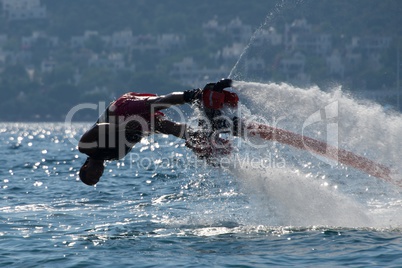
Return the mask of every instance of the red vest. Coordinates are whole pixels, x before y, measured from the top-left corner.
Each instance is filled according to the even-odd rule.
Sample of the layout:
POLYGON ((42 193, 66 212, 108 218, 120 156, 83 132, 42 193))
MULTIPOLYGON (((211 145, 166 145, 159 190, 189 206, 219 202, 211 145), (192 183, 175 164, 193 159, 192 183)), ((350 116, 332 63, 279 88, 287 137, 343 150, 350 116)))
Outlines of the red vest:
POLYGON ((123 95, 111 104, 109 108, 110 115, 120 116, 124 116, 126 118, 132 115, 137 115, 144 116, 148 118, 150 117, 150 106, 147 102, 147 98, 156 96, 155 94, 141 93, 130 92, 123 95))

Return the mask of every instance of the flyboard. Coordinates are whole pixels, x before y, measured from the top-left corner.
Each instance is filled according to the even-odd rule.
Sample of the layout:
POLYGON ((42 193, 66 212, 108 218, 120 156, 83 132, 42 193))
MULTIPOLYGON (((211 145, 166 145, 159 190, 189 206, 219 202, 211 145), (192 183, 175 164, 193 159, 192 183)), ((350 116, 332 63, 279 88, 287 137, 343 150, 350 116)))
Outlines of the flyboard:
MULTIPOLYGON (((266 141, 274 141, 291 146, 298 149, 305 150, 310 152, 327 158, 362 171, 370 175, 402 187, 402 183, 397 183, 390 177, 393 173, 390 168, 367 158, 356 154, 347 150, 335 147, 330 145, 325 142, 286 130, 255 122, 237 124, 242 120, 238 118, 231 123, 237 130, 234 131, 235 135, 241 137, 247 135, 258 137, 266 141)), ((224 104, 232 106, 237 105, 238 99, 237 94, 227 92, 223 89, 231 86, 232 80, 228 79, 224 79, 215 84, 210 84, 205 87, 203 91, 203 103, 202 108, 214 132, 220 129, 228 128, 228 124, 219 119, 223 116, 220 111, 224 104)))

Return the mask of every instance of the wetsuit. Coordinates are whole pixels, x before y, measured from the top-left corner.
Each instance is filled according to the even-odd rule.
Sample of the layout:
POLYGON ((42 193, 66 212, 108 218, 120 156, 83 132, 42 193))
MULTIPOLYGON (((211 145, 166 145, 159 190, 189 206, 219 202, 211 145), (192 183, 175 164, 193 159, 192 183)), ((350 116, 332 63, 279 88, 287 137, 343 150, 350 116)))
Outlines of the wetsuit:
POLYGON ((149 97, 155 97, 155 94, 137 93, 131 92, 125 94, 109 105, 108 107, 92 128, 85 133, 81 139, 79 148, 80 152, 87 154, 90 157, 97 160, 115 160, 123 158, 126 154, 130 152, 133 146, 140 141, 143 137, 151 132, 151 123, 159 122, 157 121, 162 118, 163 113, 156 111, 152 113, 150 104, 148 101, 149 97), (91 143, 93 145, 87 145, 91 143))

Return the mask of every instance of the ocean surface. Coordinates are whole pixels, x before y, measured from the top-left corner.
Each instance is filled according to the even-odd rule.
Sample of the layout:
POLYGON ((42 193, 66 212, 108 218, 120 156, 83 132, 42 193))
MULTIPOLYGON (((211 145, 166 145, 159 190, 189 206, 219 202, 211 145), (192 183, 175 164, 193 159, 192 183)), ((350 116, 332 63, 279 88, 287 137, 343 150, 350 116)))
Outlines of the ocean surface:
POLYGON ((360 171, 285 145, 254 140, 246 142, 233 139, 235 149, 232 156, 220 166, 211 166, 197 159, 182 141, 167 136, 155 135, 137 144, 129 155, 120 161, 108 162, 102 180, 94 187, 85 186, 78 178, 78 171, 86 157, 77 151, 77 140, 92 123, 0 123, 0 197, 0 267, 263 267, 274 266, 329 267, 343 266, 360 267, 402 267, 402 197, 399 183, 401 178, 402 120, 401 114, 384 111, 380 105, 355 99, 338 88, 325 92, 318 88, 301 89, 284 84, 263 84, 240 82, 235 85, 240 95, 242 115, 325 141, 388 166, 393 170, 392 181, 386 181, 368 175, 360 171), (316 120, 317 111, 321 116, 316 120))

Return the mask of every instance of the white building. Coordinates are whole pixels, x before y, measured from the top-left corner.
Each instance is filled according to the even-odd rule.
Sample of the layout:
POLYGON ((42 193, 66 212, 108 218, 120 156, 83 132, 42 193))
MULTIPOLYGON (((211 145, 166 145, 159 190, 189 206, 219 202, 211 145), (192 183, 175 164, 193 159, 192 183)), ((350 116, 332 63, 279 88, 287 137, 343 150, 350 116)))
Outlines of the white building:
POLYGON ((225 28, 224 26, 219 25, 219 24, 216 18, 214 18, 205 23, 202 24, 203 34, 204 38, 209 41, 213 41, 217 36, 223 32, 224 32, 225 28))
POLYGON ((48 36, 46 33, 38 31, 36 31, 32 33, 31 36, 26 36, 21 38, 21 46, 24 48, 29 48, 31 47, 40 39, 44 40, 46 42, 46 46, 51 47, 56 47, 59 43, 59 38, 57 37, 48 36))
POLYGON ((389 48, 391 43, 392 39, 391 37, 377 36, 368 36, 364 37, 353 37, 351 41, 350 48, 362 49, 363 50, 369 54, 373 53, 377 53, 379 54, 383 51, 389 48))
POLYGON ((229 22, 227 25, 219 25, 219 24, 216 18, 212 19, 208 21, 202 25, 204 38, 211 42, 213 42, 215 38, 222 34, 228 36, 232 39, 231 41, 244 43, 248 43, 252 35, 252 30, 251 26, 243 24, 241 20, 237 17, 229 22))
POLYGON ((46 6, 42 6, 39 0, 1 0, 2 4, 3 11, 8 19, 9 20, 16 20, 37 19, 44 19, 47 17, 46 6))
POLYGON ((281 45, 283 41, 282 40, 282 34, 277 33, 276 29, 274 27, 270 27, 268 30, 264 29, 260 29, 256 35, 253 41, 253 45, 260 46, 268 45, 275 46, 281 45))
POLYGON ((156 41, 158 45, 159 46, 164 50, 168 50, 172 48, 178 48, 182 46, 185 42, 185 37, 177 34, 162 34, 157 36, 156 41))
POLYGON ((103 68, 111 70, 121 70, 126 68, 126 67, 123 54, 119 53, 112 53, 108 55, 103 55, 93 54, 91 58, 89 59, 88 64, 91 67, 103 68))
POLYGON ((170 76, 179 81, 184 85, 189 86, 193 86, 195 87, 207 82, 217 80, 223 77, 226 77, 229 72, 229 70, 223 66, 216 69, 212 69, 204 67, 200 67, 194 60, 192 57, 185 57, 182 61, 174 63, 171 71, 170 76))
POLYGON ((303 54, 299 53, 295 53, 292 57, 283 59, 280 62, 280 69, 284 74, 293 75, 299 73, 304 72, 305 66, 306 58, 303 54))
POLYGON ((179 77, 195 74, 200 70, 192 57, 185 57, 181 62, 177 62, 173 64, 173 69, 172 67, 171 73, 172 75, 176 75, 179 77))
POLYGON ((317 55, 325 55, 331 50, 332 46, 331 36, 328 34, 317 34, 311 33, 309 34, 296 34, 292 36, 290 46, 292 50, 302 50, 307 52, 311 52, 317 55))
POLYGON ((83 47, 85 46, 85 42, 87 42, 90 38, 94 36, 98 36, 98 32, 96 31, 86 31, 85 30, 84 35, 80 36, 75 36, 71 37, 70 44, 70 45, 72 48, 83 47))
POLYGON ((233 39, 236 42, 240 42, 247 43, 250 39, 252 35, 252 30, 251 26, 247 25, 244 25, 240 19, 238 18, 237 18, 231 21, 230 21, 226 28, 225 32, 229 34, 233 39))
POLYGON ((283 59, 280 61, 279 68, 280 72, 285 76, 286 81, 288 81, 292 83, 301 84, 309 84, 310 82, 310 76, 307 74, 305 72, 306 57, 302 54, 298 52, 291 56, 293 57, 283 59))
POLYGON ((241 43, 234 43, 230 46, 226 46, 223 48, 221 53, 219 53, 222 58, 222 59, 227 60, 234 59, 238 59, 243 52, 245 48, 245 45, 241 43))
POLYGON ((246 59, 245 62, 245 69, 246 73, 259 72, 260 72, 266 69, 266 65, 264 60, 261 58, 252 57, 251 59, 246 59))
POLYGON ((126 29, 128 30, 125 30, 113 33, 113 34, 110 39, 110 45, 114 48, 128 48, 132 46, 134 39, 132 32, 130 29, 126 29))
POLYGON ((322 56, 323 55, 327 55, 332 49, 332 37, 328 34, 324 34, 314 33, 311 25, 306 22, 305 18, 300 20, 295 20, 291 25, 285 24, 285 30, 284 39, 285 49, 293 51, 300 50, 322 56))

